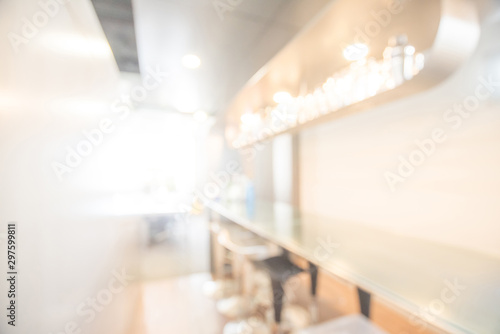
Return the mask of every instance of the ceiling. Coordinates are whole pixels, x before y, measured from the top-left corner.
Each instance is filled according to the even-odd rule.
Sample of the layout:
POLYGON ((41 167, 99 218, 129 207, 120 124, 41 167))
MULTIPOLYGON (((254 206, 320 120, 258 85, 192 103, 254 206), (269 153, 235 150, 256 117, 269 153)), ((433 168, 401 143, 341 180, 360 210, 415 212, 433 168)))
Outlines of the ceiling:
POLYGON ((247 81, 289 41, 319 12, 332 0, 92 0, 121 71, 128 72, 140 72, 143 77, 147 74, 148 68, 159 68, 170 73, 167 81, 157 89, 149 93, 148 99, 144 103, 150 107, 174 109, 185 112, 204 110, 210 113, 215 113, 225 109, 231 100, 247 81), (185 54, 197 54, 202 62, 200 68, 193 70, 184 68, 180 62, 185 54))

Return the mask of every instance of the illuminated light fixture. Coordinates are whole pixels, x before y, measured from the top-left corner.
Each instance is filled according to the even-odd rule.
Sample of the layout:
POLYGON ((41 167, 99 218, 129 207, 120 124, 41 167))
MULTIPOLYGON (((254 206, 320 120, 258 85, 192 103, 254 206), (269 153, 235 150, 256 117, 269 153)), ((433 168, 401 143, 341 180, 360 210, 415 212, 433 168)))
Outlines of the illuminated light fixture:
POLYGON ((368 46, 362 43, 355 43, 348 46, 343 50, 343 57, 349 61, 356 61, 364 58, 368 55, 369 51, 369 50, 368 46))
POLYGON ((208 119, 208 114, 204 111, 202 110, 196 111, 193 115, 194 120, 201 123, 202 122, 203 122, 208 119))
POLYGON ((425 67, 425 58, 423 54, 417 53, 414 46, 408 44, 404 45, 404 52, 393 55, 393 46, 389 45, 384 49, 383 58, 378 60, 373 57, 367 58, 369 48, 363 44, 354 44, 344 49, 344 56, 351 60, 358 59, 331 75, 321 86, 315 88, 314 93, 292 97, 286 92, 277 92, 274 96, 274 101, 279 105, 259 107, 260 113, 255 113, 249 108, 243 112, 238 133, 227 138, 235 138, 232 143, 236 149, 266 139, 255 135, 260 131, 266 130, 263 126, 275 123, 279 114, 279 121, 283 126, 266 133, 267 136, 277 134, 313 120, 325 114, 331 113, 384 92, 391 90, 410 80, 425 67), (281 105, 284 101, 287 105, 281 105), (399 71, 394 71, 395 67, 399 71))
POLYGON ((405 54, 410 55, 414 55, 415 53, 415 47, 411 45, 407 45, 404 50, 405 54))
POLYGON ((196 69, 200 67, 201 63, 201 61, 199 57, 195 55, 191 54, 186 54, 182 59, 182 65, 187 68, 190 69, 196 69))
POLYGON ((292 97, 289 92, 282 91, 274 94, 273 98, 274 102, 279 103, 277 104, 285 103, 292 100, 292 97))
POLYGON ((255 125, 259 122, 260 118, 261 117, 257 114, 250 113, 246 113, 241 116, 241 122, 245 125, 251 126, 255 125))

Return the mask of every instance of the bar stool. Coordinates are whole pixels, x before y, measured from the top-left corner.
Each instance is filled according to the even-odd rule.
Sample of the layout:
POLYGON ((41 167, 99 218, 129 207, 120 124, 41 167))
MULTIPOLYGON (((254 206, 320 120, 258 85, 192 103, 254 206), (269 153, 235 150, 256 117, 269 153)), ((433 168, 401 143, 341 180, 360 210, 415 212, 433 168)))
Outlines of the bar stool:
MULTIPOLYGON (((316 297, 317 287, 318 267, 309 262, 309 267, 307 270, 299 267, 289 260, 287 252, 282 255, 254 262, 255 266, 268 274, 271 280, 272 292, 272 303, 274 311, 274 315, 275 329, 278 333, 282 330, 281 325, 282 321, 283 303, 283 298, 285 293, 284 288, 285 283, 291 278, 305 271, 309 272, 311 279, 311 294, 313 298, 313 306, 316 307, 316 297)), ((313 313, 313 322, 316 321, 314 311, 313 313)))
POLYGON ((360 314, 352 315, 345 316, 311 327, 298 331, 297 334, 328 334, 332 333, 355 334, 388 334, 386 332, 376 326, 368 320, 365 316, 360 314))
POLYGON ((243 287, 244 282, 243 265, 246 258, 252 261, 258 261, 281 253, 281 249, 274 245, 270 244, 265 240, 244 229, 236 225, 230 228, 226 228, 220 232, 217 239, 220 245, 229 250, 234 255, 233 264, 233 274, 237 283, 237 295, 230 298, 224 299, 219 301, 216 305, 218 312, 230 318, 241 318, 251 313, 253 306, 251 298, 245 295, 243 287))
POLYGON ((212 220, 209 222, 210 242, 210 267, 213 279, 210 281, 204 283, 203 288, 203 292, 206 297, 217 299, 226 298, 237 293, 237 285, 234 279, 228 277, 232 269, 226 263, 224 254, 225 250, 223 246, 218 243, 217 239, 219 234, 229 223, 222 222, 217 220, 212 220))

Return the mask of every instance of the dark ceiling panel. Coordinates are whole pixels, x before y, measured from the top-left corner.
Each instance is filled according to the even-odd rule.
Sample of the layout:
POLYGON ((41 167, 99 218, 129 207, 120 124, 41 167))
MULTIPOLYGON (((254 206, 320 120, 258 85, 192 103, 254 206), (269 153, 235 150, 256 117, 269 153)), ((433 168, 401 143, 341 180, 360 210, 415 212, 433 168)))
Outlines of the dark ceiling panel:
POLYGON ((94 6, 98 17, 112 50, 120 71, 125 72, 130 72, 139 73, 139 66, 134 21, 132 5, 131 0, 91 0, 94 6))

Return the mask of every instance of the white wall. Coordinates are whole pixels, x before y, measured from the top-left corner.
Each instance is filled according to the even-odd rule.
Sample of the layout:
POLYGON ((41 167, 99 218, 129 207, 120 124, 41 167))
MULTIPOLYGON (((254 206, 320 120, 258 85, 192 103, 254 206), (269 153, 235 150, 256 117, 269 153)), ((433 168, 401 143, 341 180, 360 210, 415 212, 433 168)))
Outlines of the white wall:
POLYGON ((93 173, 91 166, 92 154, 60 182, 51 166, 54 161, 64 161, 68 145, 74 147, 85 138, 81 131, 94 128, 108 114, 110 101, 115 95, 119 77, 117 68, 89 0, 77 0, 62 4, 53 1, 52 17, 44 16, 37 0, 3 1, 0 5, 0 54, 0 244, 1 253, 0 270, 5 275, 6 223, 13 221, 18 222, 18 272, 17 323, 15 328, 6 324, 5 312, 7 299, 4 278, 0 284, 0 305, 3 310, 0 333, 69 333, 67 325, 73 322, 86 333, 128 333, 132 319, 131 315, 136 307, 139 296, 131 281, 127 290, 113 296, 113 301, 97 314, 96 319, 89 321, 77 312, 78 306, 89 298, 95 298, 108 284, 113 277, 113 271, 124 269, 133 274, 137 251, 137 223, 133 220, 96 216, 82 209, 98 192, 94 189, 79 189, 73 177, 91 177, 93 173), (10 33, 22 34, 24 19, 33 20, 34 15, 40 20, 37 33, 22 42, 17 53, 6 37, 10 33))
POLYGON ((500 11, 489 10, 483 18, 482 36, 478 50, 471 60, 455 75, 439 87, 420 95, 347 118, 309 129, 301 134, 299 139, 301 204, 303 210, 341 219, 363 223, 397 233, 471 249, 500 256, 500 114, 500 86, 496 87, 495 93, 475 110, 455 129, 455 121, 448 122, 443 118, 447 110, 474 93, 479 77, 492 75, 495 81, 500 82, 500 41, 497 36, 500 29, 500 11), (415 141, 429 138, 436 127, 443 129, 447 139, 436 147, 435 152, 403 182, 395 185, 395 191, 391 190, 384 176, 387 171, 396 172, 399 163, 398 156, 402 155, 406 157, 417 148, 415 141))
POLYGON ((273 150, 272 162, 274 200, 287 203, 298 206, 299 192, 297 179, 299 174, 298 167, 298 161, 297 142, 295 136, 288 134, 283 134, 273 139, 272 144, 272 152, 273 150))

